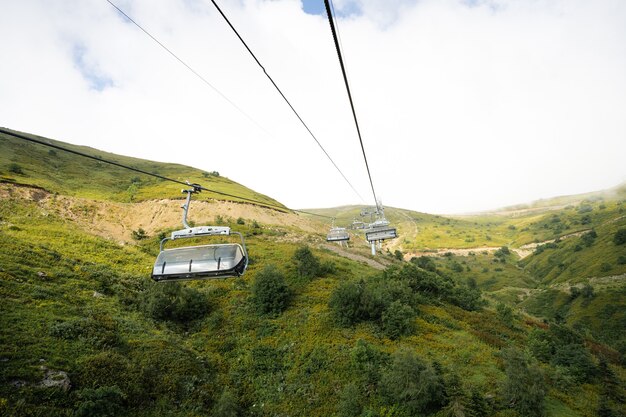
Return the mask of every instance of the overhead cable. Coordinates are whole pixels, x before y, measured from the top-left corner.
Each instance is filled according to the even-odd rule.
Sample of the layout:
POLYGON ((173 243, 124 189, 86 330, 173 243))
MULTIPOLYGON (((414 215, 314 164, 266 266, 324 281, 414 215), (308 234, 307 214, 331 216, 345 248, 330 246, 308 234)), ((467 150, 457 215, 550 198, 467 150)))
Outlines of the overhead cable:
POLYGON ((37 139, 0 127, 0 133, 30 142, 35 143, 63 151, 100 162, 105 163, 139 173, 186 186, 191 186, 196 190, 200 190, 210 192, 222 196, 234 198, 261 206, 282 211, 284 210, 331 219, 333 217, 310 212, 288 208, 284 206, 280 206, 232 194, 210 189, 197 184, 192 184, 186 181, 181 181, 158 174, 150 172, 123 164, 71 149, 52 143, 37 139))
POLYGON ((228 97, 213 85, 204 77, 161 42, 137 22, 133 19, 119 7, 110 0, 105 0, 129 21, 142 31, 168 53, 204 83, 212 89, 256 126, 270 136, 268 132, 257 122, 228 97))
POLYGON ((211 0, 212 3, 223 18, 252 57, 281 96, 317 144, 336 169, 347 183, 360 199, 364 202, 362 197, 333 160, 293 106, 278 86, 241 36, 225 14, 216 2, 215 0, 211 0))
POLYGON ((361 133, 350 89, 339 43, 336 31, 332 12, 330 7, 329 0, 324 0, 326 10, 332 34, 340 65, 349 100, 358 136, 370 183, 376 206, 378 209, 379 205, 375 191, 370 170, 365 151, 361 133))

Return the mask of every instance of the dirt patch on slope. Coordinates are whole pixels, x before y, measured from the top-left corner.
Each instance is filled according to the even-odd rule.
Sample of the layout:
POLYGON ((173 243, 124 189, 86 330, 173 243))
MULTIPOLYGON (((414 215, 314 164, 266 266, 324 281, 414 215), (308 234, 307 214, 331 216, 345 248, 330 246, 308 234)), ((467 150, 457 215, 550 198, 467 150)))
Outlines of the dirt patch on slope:
MULTIPOLYGON (((183 200, 154 200, 135 203, 121 203, 55 195, 38 189, 0 184, 0 198, 15 198, 33 201, 46 213, 52 213, 72 221, 90 233, 120 242, 127 242, 131 240, 132 231, 142 228, 149 235, 154 235, 166 229, 182 228, 183 200)), ((189 217, 196 225, 215 224, 219 215, 225 221, 235 221, 240 218, 250 225, 254 220, 263 225, 287 227, 295 227, 309 233, 323 233, 318 224, 294 213, 284 213, 252 205, 222 201, 192 201, 189 217)))
POLYGON ((341 256, 355 261, 364 263, 376 269, 381 270, 385 269, 390 263, 390 262, 380 259, 374 260, 366 257, 346 250, 339 246, 331 244, 324 244, 320 246, 324 248, 339 254, 341 256))

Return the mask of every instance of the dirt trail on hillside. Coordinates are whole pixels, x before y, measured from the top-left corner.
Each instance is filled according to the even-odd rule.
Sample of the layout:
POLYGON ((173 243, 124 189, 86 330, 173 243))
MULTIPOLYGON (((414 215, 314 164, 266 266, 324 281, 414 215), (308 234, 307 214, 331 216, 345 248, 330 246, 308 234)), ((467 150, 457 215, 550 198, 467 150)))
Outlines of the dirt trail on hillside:
MULTIPOLYGON (((182 228, 183 200, 154 200, 135 203, 120 203, 54 195, 41 190, 25 187, 17 187, 6 184, 0 184, 0 198, 18 198, 33 201, 40 207, 44 215, 52 213, 72 221, 90 233, 122 243, 132 241, 132 231, 143 228, 149 236, 168 228, 182 228)), ((269 209, 265 209, 254 205, 212 200, 213 201, 192 201, 188 219, 193 221, 196 225, 215 224, 217 216, 221 216, 225 221, 229 220, 236 221, 240 216, 248 225, 254 220, 266 226, 277 226, 296 227, 307 232, 314 233, 322 232, 318 224, 294 213, 284 213, 269 209)))
POLYGON ((341 256, 358 262, 362 262, 376 269, 381 270, 385 269, 391 262, 381 259, 374 260, 358 254, 350 252, 343 248, 339 246, 330 244, 324 244, 320 247, 333 251, 341 256))
MULTIPOLYGON (((491 253, 501 248, 499 247, 475 247, 473 248, 444 248, 433 250, 428 250, 409 253, 404 255, 404 260, 409 260, 413 257, 426 256, 431 256, 440 257, 449 252, 458 256, 469 256, 470 253, 478 253, 486 251, 491 253)), ((509 249, 517 254, 522 259, 532 254, 538 246, 555 242, 557 238, 539 242, 526 244, 516 248, 509 247, 509 249)), ((590 231, 592 229, 586 229, 581 231, 576 232, 561 236, 557 239, 561 240, 573 237, 578 237, 590 231)))
POLYGON ((413 252, 404 255, 404 259, 408 261, 413 257, 427 256, 442 257, 447 253, 451 253, 457 256, 469 256, 471 252, 477 254, 485 251, 491 253, 501 248, 499 247, 476 247, 474 248, 445 248, 433 250, 413 252))

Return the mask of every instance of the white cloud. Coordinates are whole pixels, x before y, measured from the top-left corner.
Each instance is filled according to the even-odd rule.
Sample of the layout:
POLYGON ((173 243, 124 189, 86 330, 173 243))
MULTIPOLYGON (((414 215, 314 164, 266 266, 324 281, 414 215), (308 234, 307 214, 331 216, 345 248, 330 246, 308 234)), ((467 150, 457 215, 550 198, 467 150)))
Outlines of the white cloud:
MULTIPOLYGON (((626 3, 620 1, 544 0, 525 2, 514 0, 423 0, 419 1, 335 0, 335 7, 342 11, 339 24, 351 86, 377 193, 386 204, 431 212, 457 212, 484 209, 555 195, 608 187, 626 179, 623 158, 626 153, 626 3)), ((184 163, 222 174, 295 207, 317 207, 359 202, 209 3, 196 0, 125 0, 117 4, 239 106, 254 122, 249 120, 103 1, 37 2, 0 2, 0 53, 8 64, 0 66, 0 125, 124 154, 163 161, 184 163)), ((368 201, 371 195, 326 16, 306 15, 297 0, 219 2, 222 8, 334 160, 368 201)))

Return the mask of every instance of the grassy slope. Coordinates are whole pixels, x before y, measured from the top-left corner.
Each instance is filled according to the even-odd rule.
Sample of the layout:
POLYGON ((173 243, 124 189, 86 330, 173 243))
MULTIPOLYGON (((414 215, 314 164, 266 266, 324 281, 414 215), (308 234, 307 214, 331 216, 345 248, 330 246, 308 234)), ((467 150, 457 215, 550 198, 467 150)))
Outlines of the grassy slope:
MULTIPOLYGON (((155 238, 136 246, 120 246, 91 236, 62 219, 42 213, 33 202, 4 200, 0 206, 2 225, 0 229, 0 290, 3 298, 0 355, 3 359, 0 377, 0 406, 11 415, 68 415, 79 399, 78 394, 83 388, 117 384, 129 393, 146 383, 143 379, 157 365, 159 380, 171 389, 147 397, 132 415, 196 415, 214 407, 224 386, 231 386, 250 415, 332 415, 336 410, 338 392, 355 378, 349 359, 356 343, 362 338, 388 354, 407 347, 426 359, 435 360, 461 378, 463 389, 496 394, 504 377, 497 352, 509 342, 523 343, 530 325, 520 322, 512 329, 501 323, 492 311, 468 312, 447 304, 425 304, 419 307, 416 334, 392 342, 369 322, 349 329, 334 325, 327 304, 331 292, 342 281, 375 273, 368 267, 323 251, 316 255, 337 265, 337 272, 310 282, 298 279, 291 259, 295 245, 278 242, 273 234, 248 235, 253 264, 244 278, 187 284, 210 297, 211 313, 205 318, 185 326, 149 318, 141 308, 150 285, 146 276, 155 255, 155 238), (250 289, 255 272, 270 262, 279 265, 295 295, 290 307, 276 319, 258 315, 252 306, 250 289), (42 377, 41 363, 49 368, 68 371, 74 388, 69 394, 34 387, 42 377), (61 324, 88 320, 96 329, 77 336, 58 337, 61 324), (191 374, 203 376, 191 384, 202 389, 203 395, 174 383, 179 377, 188 382, 191 374), (176 399, 171 404, 160 402, 158 397, 176 399), (15 381, 23 381, 28 385, 16 388, 15 381), (263 408, 254 413, 254 404, 263 408), (105 294, 94 298, 94 291, 105 294)), ((593 412, 597 387, 577 387, 568 392, 553 390, 548 401, 549 416, 590 416, 593 412)), ((242 231, 249 232, 248 226, 239 226, 242 231)))
MULTIPOLYGON (((32 143, 0 133, 0 179, 7 182, 34 185, 64 195, 123 202, 170 198, 181 198, 181 185, 145 175, 86 158, 32 143), (16 174, 10 170, 11 164, 18 164, 24 174, 16 174)), ((209 189, 235 195, 273 205, 283 207, 280 203, 266 196, 253 191, 224 177, 212 176, 201 170, 177 164, 161 163, 107 153, 88 147, 72 145, 50 139, 34 136, 32 137, 77 151, 177 180, 198 183, 209 189)), ((206 191, 197 197, 200 199, 213 198, 220 200, 226 198, 206 191)), ((239 200, 228 197, 233 201, 239 200)))

